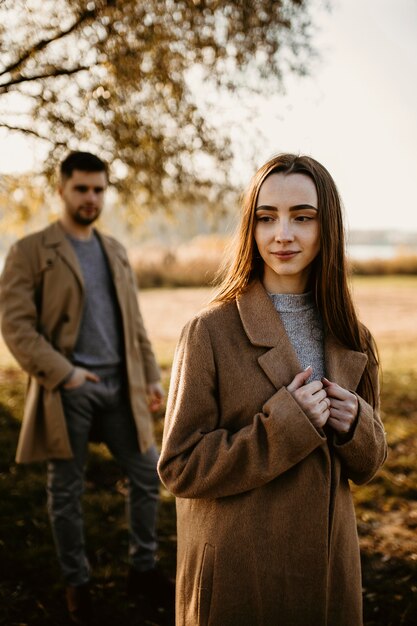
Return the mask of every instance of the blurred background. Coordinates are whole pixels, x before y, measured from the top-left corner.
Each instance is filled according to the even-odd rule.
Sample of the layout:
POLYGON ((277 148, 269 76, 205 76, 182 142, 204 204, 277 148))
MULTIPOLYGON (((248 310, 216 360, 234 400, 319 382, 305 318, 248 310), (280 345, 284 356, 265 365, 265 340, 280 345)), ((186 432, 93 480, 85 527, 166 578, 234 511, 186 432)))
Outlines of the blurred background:
POLYGON ((197 284, 208 280, 236 221, 238 198, 256 168, 276 152, 287 151, 310 154, 327 166, 338 184, 345 206, 350 255, 357 263, 357 272, 417 271, 410 257, 417 254, 416 168, 417 124, 417 3, 413 0, 288 0, 284 2, 195 0, 171 1, 74 1, 4 0, 0 4, 0 262, 12 239, 55 218, 59 205, 53 191, 56 162, 70 149, 94 150, 111 164, 112 187, 102 225, 120 237, 132 252, 134 265, 143 263, 141 285, 170 284, 170 276, 151 276, 160 262, 177 258, 180 266, 193 247, 193 263, 201 250, 200 276, 175 273, 180 284, 197 284), (364 261, 374 258, 388 260, 365 269, 364 261), (206 280, 202 274, 205 257, 208 263, 206 280))

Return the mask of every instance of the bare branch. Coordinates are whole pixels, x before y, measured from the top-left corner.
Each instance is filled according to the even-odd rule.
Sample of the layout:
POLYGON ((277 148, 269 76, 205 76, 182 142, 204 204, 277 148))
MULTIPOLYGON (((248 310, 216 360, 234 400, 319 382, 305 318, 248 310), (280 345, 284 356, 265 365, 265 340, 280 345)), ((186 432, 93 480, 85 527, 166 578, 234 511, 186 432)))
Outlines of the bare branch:
POLYGON ((66 146, 66 142, 60 142, 55 138, 48 137, 40 133, 33 129, 28 128, 19 126, 13 126, 9 124, 0 121, 0 128, 4 128, 13 132, 20 132, 31 135, 35 136, 36 138, 44 140, 54 145, 66 146))
POLYGON ((88 10, 81 13, 79 16, 71 26, 65 30, 59 32, 48 39, 41 40, 25 51, 23 55, 19 59, 0 71, 0 77, 8 73, 18 70, 26 61, 29 58, 33 55, 43 50, 51 43, 59 40, 70 34, 80 26, 84 22, 95 17, 97 13, 95 10, 88 10))
POLYGON ((72 75, 79 72, 91 69, 92 66, 79 66, 79 67, 68 69, 62 68, 36 75, 32 76, 21 76, 6 83, 0 85, 0 93, 7 93, 11 87, 24 82, 28 82, 35 81, 40 79, 51 78, 59 76, 67 76, 72 75))

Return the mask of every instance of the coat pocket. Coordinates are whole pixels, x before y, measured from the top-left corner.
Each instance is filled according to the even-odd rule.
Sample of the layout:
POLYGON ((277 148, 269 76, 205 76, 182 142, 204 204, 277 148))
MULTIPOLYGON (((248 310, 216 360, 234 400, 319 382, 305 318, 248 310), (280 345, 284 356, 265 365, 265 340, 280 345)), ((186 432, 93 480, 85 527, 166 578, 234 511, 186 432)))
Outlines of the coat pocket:
POLYGON ((199 577, 198 596, 198 626, 208 626, 209 622, 211 600, 212 598, 213 579, 214 573, 215 551, 215 547, 207 543, 206 542, 204 549, 199 577))
POLYGON ((67 387, 64 385, 62 385, 58 388, 62 395, 66 397, 72 395, 76 395, 84 392, 88 386, 89 381, 86 379, 85 381, 80 384, 76 386, 67 387))

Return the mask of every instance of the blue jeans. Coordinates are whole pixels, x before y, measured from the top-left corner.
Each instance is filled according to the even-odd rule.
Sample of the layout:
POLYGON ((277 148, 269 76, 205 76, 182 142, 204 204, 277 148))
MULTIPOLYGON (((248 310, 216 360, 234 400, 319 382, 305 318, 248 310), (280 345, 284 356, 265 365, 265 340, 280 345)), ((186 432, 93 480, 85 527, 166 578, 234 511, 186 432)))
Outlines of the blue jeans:
POLYGON ((61 394, 68 431, 74 457, 68 460, 52 460, 48 462, 47 475, 48 510, 60 566, 66 583, 70 585, 80 585, 89 581, 90 569, 85 549, 84 529, 81 500, 84 489, 84 474, 90 430, 94 421, 101 439, 106 445, 128 478, 127 512, 129 523, 129 554, 131 565, 140 572, 154 567, 157 546, 156 527, 159 496, 159 481, 156 469, 158 455, 155 447, 142 454, 139 449, 136 430, 123 380, 118 372, 103 368, 94 370, 101 378, 100 382, 87 381, 80 387, 70 390, 62 389, 61 394))

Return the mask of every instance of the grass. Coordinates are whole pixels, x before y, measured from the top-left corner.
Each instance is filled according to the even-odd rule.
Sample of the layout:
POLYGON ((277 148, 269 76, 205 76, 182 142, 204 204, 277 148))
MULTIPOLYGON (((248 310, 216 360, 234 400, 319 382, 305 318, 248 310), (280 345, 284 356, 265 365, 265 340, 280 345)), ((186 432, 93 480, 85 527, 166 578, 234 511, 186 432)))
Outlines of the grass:
POLYGON ((387 372, 384 378, 382 397, 382 415, 386 430, 389 447, 388 459, 373 481, 362 487, 353 486, 363 565, 365 626, 410 626, 417 623, 417 463, 415 452, 417 445, 417 390, 414 383, 415 377, 387 372))
MULTIPOLYGON (((387 374, 383 392, 383 415, 390 445, 390 454, 386 464, 373 481, 367 485, 353 488, 357 514, 363 563, 365 626, 413 626, 417 619, 417 462, 415 456, 417 445, 417 390, 412 380, 387 374)), ((45 470, 42 464, 27 466, 16 465, 13 460, 19 425, 18 415, 23 401, 24 381, 21 374, 9 374, 0 385, 0 427, 2 433, 0 463, 0 502, 1 510, 0 553, 2 577, 0 581, 0 624, 7 626, 63 626, 66 622, 61 583, 45 508, 45 470)), ((85 513, 89 554, 93 566, 98 623, 110 626, 116 623, 139 624, 132 607, 128 604, 124 589, 127 566, 127 533, 124 509, 124 483, 119 470, 104 449, 97 445, 92 447, 87 474, 85 513)), ((172 576, 175 571, 176 535, 174 501, 163 489, 159 525, 161 564, 172 576)), ((162 435, 162 418, 157 420, 157 437, 162 435)), ((165 385, 169 374, 165 371, 165 385)))

